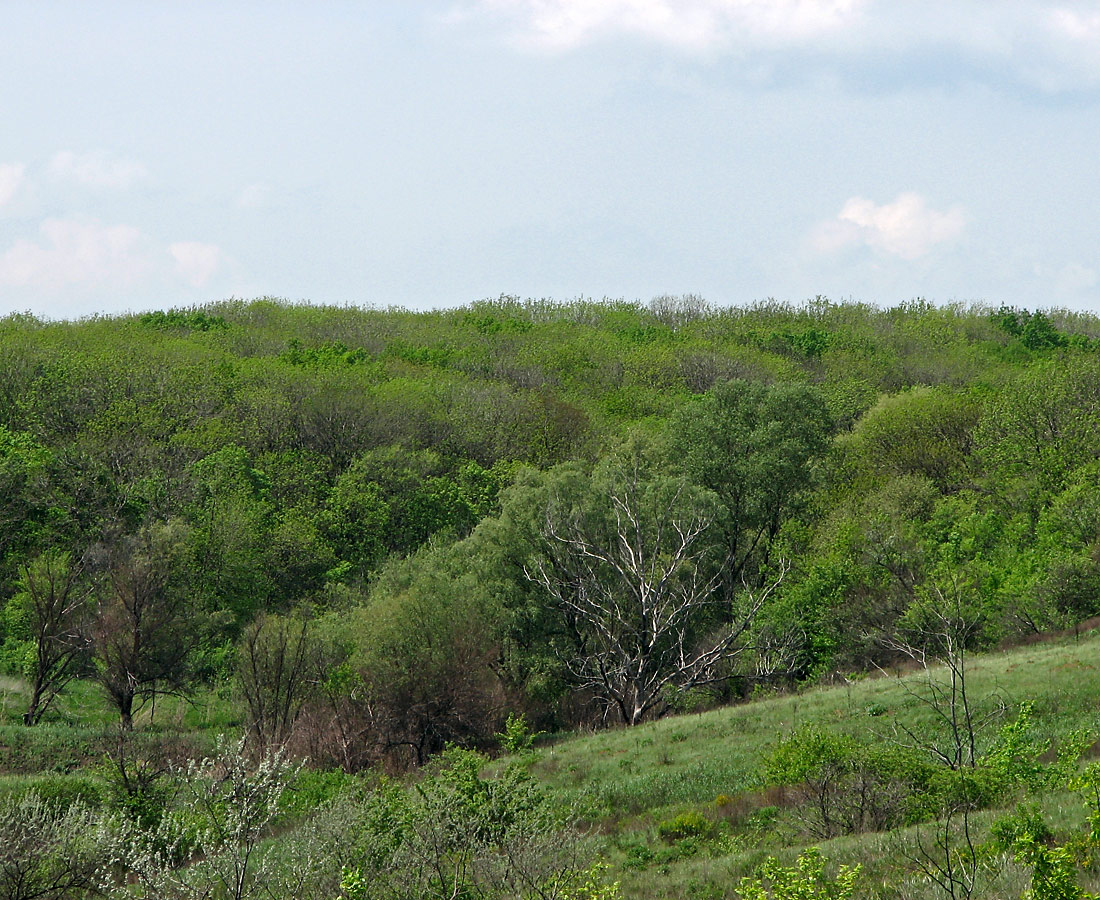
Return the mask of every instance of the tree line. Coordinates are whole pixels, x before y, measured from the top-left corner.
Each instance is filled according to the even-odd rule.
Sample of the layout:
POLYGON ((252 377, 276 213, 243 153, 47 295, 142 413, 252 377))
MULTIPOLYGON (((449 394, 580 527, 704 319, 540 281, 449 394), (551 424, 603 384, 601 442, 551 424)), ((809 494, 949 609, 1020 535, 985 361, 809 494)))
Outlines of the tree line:
POLYGON ((164 313, 52 323, 21 315, 0 319, 0 664, 32 685, 25 721, 37 723, 72 677, 95 679, 126 726, 143 705, 203 681, 235 685, 256 742, 272 747, 295 741, 344 768, 421 763, 449 743, 484 746, 513 712, 542 728, 643 720, 666 712, 724 702, 758 688, 887 664, 920 633, 919 619, 948 584, 969 612, 968 650, 1068 626, 1100 613, 1099 319, 1081 314, 909 303, 888 310, 825 301, 716 310, 697 297, 663 297, 648 304, 498 300, 429 313, 233 301, 164 313))

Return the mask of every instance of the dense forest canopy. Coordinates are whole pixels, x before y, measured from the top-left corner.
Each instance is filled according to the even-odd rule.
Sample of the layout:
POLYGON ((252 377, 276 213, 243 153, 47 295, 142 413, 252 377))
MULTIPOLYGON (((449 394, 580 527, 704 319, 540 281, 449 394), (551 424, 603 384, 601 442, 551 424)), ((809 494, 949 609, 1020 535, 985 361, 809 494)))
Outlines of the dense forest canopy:
POLYGON ((243 680, 255 733, 277 743, 300 731, 318 748, 337 732, 341 766, 354 768, 385 757, 418 763, 450 741, 478 744, 496 733, 507 710, 522 710, 545 728, 592 721, 632 721, 730 698, 774 679, 789 683, 881 664, 922 629, 921 611, 937 597, 963 598, 974 648, 1068 626, 1100 612, 1100 319, 1085 314, 910 303, 888 309, 826 300, 725 309, 689 296, 627 302, 491 300, 433 312, 303 306, 268 299, 73 322, 45 322, 23 314, 0 319, 0 663, 43 684, 26 720, 36 722, 68 678, 95 677, 124 720, 159 692, 186 691, 195 680, 243 680), (312 694, 270 667, 273 653, 311 672, 312 694))

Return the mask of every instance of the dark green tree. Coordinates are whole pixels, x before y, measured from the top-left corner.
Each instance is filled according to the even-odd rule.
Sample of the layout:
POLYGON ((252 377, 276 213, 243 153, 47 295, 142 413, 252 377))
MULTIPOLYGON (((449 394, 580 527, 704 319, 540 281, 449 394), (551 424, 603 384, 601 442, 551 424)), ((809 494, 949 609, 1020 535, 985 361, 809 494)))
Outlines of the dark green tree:
POLYGON ((823 399, 813 387, 790 383, 770 385, 740 380, 722 382, 675 414, 671 427, 672 454, 693 481, 712 492, 720 500, 714 515, 714 526, 723 537, 722 586, 727 601, 740 590, 742 575, 760 585, 779 529, 798 509, 814 485, 814 467, 828 449, 831 424, 823 399))

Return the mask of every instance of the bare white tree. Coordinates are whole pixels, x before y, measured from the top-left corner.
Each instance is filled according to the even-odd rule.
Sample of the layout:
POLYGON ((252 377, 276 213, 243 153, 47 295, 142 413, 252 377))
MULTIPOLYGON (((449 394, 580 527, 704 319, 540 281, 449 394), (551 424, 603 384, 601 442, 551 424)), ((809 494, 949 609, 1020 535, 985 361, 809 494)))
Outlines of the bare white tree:
POLYGON ((595 693, 627 724, 633 725, 664 704, 668 688, 689 689, 716 682, 726 674, 728 662, 745 649, 744 638, 760 608, 781 581, 789 566, 782 562, 775 577, 762 589, 751 591, 746 583, 735 607, 722 600, 720 554, 711 532, 715 508, 714 495, 679 477, 647 477, 636 460, 616 463, 592 478, 553 487, 540 519, 541 550, 525 566, 526 577, 541 586, 559 607, 576 638, 577 648, 564 661, 579 686, 595 693))

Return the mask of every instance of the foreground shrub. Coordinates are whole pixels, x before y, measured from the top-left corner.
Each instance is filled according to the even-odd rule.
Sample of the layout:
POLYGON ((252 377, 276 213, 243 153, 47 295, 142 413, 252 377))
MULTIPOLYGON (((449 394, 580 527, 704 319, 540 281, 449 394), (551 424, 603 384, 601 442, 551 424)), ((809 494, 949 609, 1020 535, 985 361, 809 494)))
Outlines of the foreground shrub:
POLYGON ((108 832, 97 814, 79 800, 66 805, 46 801, 34 790, 20 796, 0 799, 0 895, 7 900, 58 900, 82 894, 94 887, 98 869, 110 843, 108 832))
POLYGON ((277 877, 277 865, 270 848, 261 848, 261 842, 279 811, 280 799, 299 767, 280 754, 268 754, 254 766, 244 752, 244 740, 232 743, 221 738, 215 755, 176 771, 179 781, 179 803, 162 817, 154 830, 144 830, 136 819, 122 821, 113 860, 116 870, 127 873, 139 885, 136 896, 131 886, 111 879, 101 886, 105 893, 124 898, 142 897, 163 900, 202 900, 213 896, 241 900, 250 897, 269 897, 277 877))
POLYGON ((783 868, 775 858, 770 857, 761 865, 758 878, 742 878, 737 893, 741 900, 810 900, 815 897, 824 900, 847 900, 852 896, 861 867, 841 866, 835 878, 827 878, 824 873, 826 860, 816 848, 810 848, 799 856, 795 866, 790 868, 783 868))
POLYGON ((916 751, 901 747, 863 744, 851 738, 808 727, 781 741, 765 763, 765 776, 770 784, 793 786, 797 813, 808 830, 816 836, 826 838, 838 835, 888 829, 922 816, 915 798, 920 797, 936 769, 916 751))
POLYGON ((358 860, 345 868, 341 892, 348 899, 375 898, 529 897, 544 900, 607 898, 614 896, 588 868, 584 847, 567 814, 555 806, 541 787, 524 771, 513 766, 496 779, 483 779, 480 774, 486 758, 468 751, 450 750, 443 754, 439 767, 411 791, 392 784, 372 794, 361 807, 358 828, 358 860))

